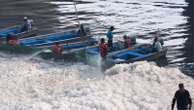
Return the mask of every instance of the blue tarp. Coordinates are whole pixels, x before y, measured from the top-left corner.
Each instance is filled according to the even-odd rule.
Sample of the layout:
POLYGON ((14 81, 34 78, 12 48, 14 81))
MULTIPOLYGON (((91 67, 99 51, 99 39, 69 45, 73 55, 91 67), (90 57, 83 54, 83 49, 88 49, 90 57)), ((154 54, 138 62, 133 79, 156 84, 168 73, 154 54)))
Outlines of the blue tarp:
POLYGON ((141 51, 145 51, 145 49, 143 48, 136 48, 138 49, 123 51, 125 52, 118 53, 112 56, 113 59, 118 59, 116 58, 122 59, 126 59, 126 60, 130 57, 134 58, 135 57, 144 57, 144 54, 138 53, 141 51))

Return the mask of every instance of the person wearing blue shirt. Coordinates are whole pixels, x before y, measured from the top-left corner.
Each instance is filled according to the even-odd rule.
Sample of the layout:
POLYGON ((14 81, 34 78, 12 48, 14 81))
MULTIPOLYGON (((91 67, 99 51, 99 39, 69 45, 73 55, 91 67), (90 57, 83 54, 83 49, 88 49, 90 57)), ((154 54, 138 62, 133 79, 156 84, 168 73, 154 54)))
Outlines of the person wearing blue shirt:
POLYGON ((108 43, 108 47, 111 51, 113 48, 113 33, 112 33, 115 28, 112 26, 111 26, 107 33, 108 43))

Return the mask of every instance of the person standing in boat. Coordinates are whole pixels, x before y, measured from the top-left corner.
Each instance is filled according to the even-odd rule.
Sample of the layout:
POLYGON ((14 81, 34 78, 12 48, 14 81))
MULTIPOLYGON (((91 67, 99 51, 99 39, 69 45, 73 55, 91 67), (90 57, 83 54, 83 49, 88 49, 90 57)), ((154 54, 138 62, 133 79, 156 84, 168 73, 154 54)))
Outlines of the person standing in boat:
POLYGON ((159 37, 159 31, 157 31, 155 35, 154 41, 153 44, 153 51, 157 51, 158 52, 162 50, 162 46, 164 45, 164 40, 163 39, 159 37))
POLYGON ((81 37, 85 37, 86 36, 86 32, 82 23, 79 27, 78 33, 81 37))
POLYGON ((24 17, 24 22, 22 26, 21 31, 22 32, 28 31, 32 29, 32 25, 33 21, 32 19, 28 19, 28 17, 24 17))
POLYGON ((162 46, 164 45, 164 41, 160 36, 159 38, 160 31, 158 30, 155 34, 154 42, 155 40, 159 41, 162 46))
POLYGON ((105 43, 105 39, 103 38, 101 38, 99 47, 100 55, 102 60, 105 60, 107 55, 107 45, 105 43))
POLYGON ((176 91, 172 101, 172 110, 174 110, 175 101, 176 103, 177 101, 177 110, 191 110, 192 102, 192 100, 190 94, 188 90, 184 89, 184 87, 183 83, 181 83, 177 86, 179 86, 179 90, 176 91))
POLYGON ((53 45, 52 49, 51 49, 54 54, 58 55, 62 54, 63 48, 64 47, 60 46, 61 45, 57 42, 53 45))
POLYGON ((108 39, 108 47, 111 51, 113 48, 113 30, 116 29, 112 26, 111 26, 108 31, 106 35, 108 39))

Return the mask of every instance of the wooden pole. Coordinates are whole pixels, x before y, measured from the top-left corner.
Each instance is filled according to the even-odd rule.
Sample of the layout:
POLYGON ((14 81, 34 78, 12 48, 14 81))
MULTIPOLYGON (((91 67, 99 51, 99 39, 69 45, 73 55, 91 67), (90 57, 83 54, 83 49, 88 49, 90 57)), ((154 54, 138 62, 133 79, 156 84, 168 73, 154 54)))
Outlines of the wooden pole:
POLYGON ((77 6, 76 7, 77 4, 75 0, 73 0, 74 4, 75 12, 77 21, 79 26, 80 26, 80 23, 78 15, 77 6))

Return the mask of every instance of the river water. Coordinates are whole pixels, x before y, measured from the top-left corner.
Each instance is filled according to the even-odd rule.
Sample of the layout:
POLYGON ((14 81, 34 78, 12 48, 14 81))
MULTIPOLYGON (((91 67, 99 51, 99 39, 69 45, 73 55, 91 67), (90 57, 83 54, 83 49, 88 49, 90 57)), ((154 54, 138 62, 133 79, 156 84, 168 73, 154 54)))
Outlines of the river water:
MULTIPOLYGON (((154 33, 159 29, 162 37, 165 41, 165 46, 167 46, 169 50, 168 52, 166 61, 163 61, 164 65, 173 66, 177 66, 184 72, 188 74, 192 73, 194 69, 193 46, 192 31, 192 12, 188 11, 192 9, 190 4, 184 0, 178 0, 174 1, 170 0, 145 0, 147 1, 139 0, 130 1, 124 0, 82 0, 77 2, 77 7, 79 19, 80 22, 88 26, 92 30, 92 34, 97 37, 104 37, 108 27, 112 25, 116 27, 115 33, 115 40, 120 39, 124 34, 133 35, 138 34, 138 43, 151 43, 154 37, 154 33)), ((23 0, 7 0, 6 1, 1 0, 0 9, 0 17, 1 15, 0 26, 1 28, 21 23, 24 16, 27 16, 34 19, 37 26, 40 30, 40 34, 44 34, 58 31, 63 30, 75 28, 77 24, 76 16, 72 0, 61 1, 63 0, 54 1, 50 0, 35 0, 31 1, 23 0)))
MULTIPOLYGON (((123 34, 133 35, 138 34, 137 42, 142 43, 151 43, 155 33, 159 28, 162 38, 165 40, 164 45, 168 47, 167 58, 161 62, 166 67, 159 67, 151 62, 137 62, 133 64, 122 64, 114 66, 103 73, 97 68, 80 63, 72 63, 64 64, 60 62, 53 62, 51 59, 46 61, 39 58, 31 58, 28 56, 0 53, 0 102, 0 110, 111 110, 170 110, 171 100, 179 82, 183 82, 185 86, 190 92, 192 97, 194 96, 194 90, 193 86, 194 82, 192 77, 185 75, 186 74, 193 76, 194 67, 193 32, 193 4, 191 0, 132 0, 79 0, 77 3, 79 21, 89 27, 92 33, 95 37, 104 37, 109 26, 113 25, 116 29, 113 36, 115 40, 122 38, 123 34)), ((0 28, 6 27, 21 23, 25 15, 33 19, 40 30, 39 34, 43 34, 75 28, 78 25, 72 0, 0 0, 0 28)))

